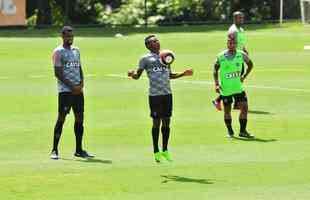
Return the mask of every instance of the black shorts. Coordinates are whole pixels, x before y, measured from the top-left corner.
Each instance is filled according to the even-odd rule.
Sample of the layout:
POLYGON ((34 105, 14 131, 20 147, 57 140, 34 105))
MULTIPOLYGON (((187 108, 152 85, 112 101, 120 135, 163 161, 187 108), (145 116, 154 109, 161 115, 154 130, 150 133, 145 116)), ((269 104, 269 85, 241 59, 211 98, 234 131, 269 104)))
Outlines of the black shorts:
POLYGON ((245 92, 243 90, 243 92, 235 94, 228 96, 221 96, 224 105, 228 105, 232 104, 233 100, 234 100, 235 103, 243 102, 247 102, 247 97, 245 92))
POLYGON ((62 114, 68 114, 72 108, 74 113, 83 113, 84 111, 84 97, 83 93, 82 93, 78 95, 74 95, 70 92, 63 92, 58 94, 58 112, 62 114))
POLYGON ((166 118, 170 118, 172 115, 172 111, 173 103, 172 96, 170 93, 169 95, 151 96, 149 96, 149 103, 150 111, 150 115, 153 119, 166 118))

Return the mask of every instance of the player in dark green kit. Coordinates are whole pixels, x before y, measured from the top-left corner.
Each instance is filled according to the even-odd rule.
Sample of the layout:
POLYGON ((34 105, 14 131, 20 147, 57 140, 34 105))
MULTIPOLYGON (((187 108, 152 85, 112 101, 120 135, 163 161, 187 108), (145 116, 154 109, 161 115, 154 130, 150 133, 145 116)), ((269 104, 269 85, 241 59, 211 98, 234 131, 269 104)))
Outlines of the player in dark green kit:
POLYGON ((243 83, 251 71, 253 67, 253 63, 245 52, 236 49, 237 41, 235 34, 229 34, 227 44, 228 49, 220 53, 217 58, 216 62, 214 66, 214 74, 215 88, 216 92, 221 94, 224 106, 224 118, 226 126, 228 130, 228 137, 234 137, 234 132, 232 126, 231 107, 233 100, 237 103, 240 109, 239 121, 240 123, 240 130, 239 137, 253 138, 254 136, 247 132, 246 125, 247 127, 247 122, 248 106, 246 94, 244 90, 243 83), (242 67, 245 62, 248 66, 247 68, 245 74, 241 75, 242 67))
MULTIPOLYGON (((237 11, 233 13, 233 15, 234 23, 231 25, 228 31, 228 35, 234 34, 233 35, 235 36, 236 40, 236 49, 244 52, 248 55, 249 54, 247 49, 245 45, 246 41, 245 31, 243 27, 242 26, 244 23, 244 15, 241 11, 237 11)), ((222 110, 221 105, 222 96, 220 95, 219 97, 212 101, 212 103, 218 111, 221 111, 222 110)), ((238 106, 236 102, 234 104, 234 109, 238 109, 238 106)), ((244 72, 244 66, 242 66, 241 76, 244 72)))

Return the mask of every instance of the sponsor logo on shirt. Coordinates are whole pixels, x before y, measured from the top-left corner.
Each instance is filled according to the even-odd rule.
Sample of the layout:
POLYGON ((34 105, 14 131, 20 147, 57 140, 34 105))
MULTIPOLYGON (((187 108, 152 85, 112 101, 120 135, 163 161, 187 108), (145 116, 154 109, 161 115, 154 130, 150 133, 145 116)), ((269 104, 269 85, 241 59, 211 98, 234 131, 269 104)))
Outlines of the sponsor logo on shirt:
POLYGON ((168 70, 166 68, 162 67, 154 67, 153 70, 155 72, 165 72, 168 70))
POLYGON ((241 76, 241 72, 239 71, 235 72, 233 72, 225 74, 225 78, 228 79, 232 79, 237 78, 241 76))
POLYGON ((80 67, 80 63, 76 61, 70 61, 66 63, 65 67, 68 68, 76 68, 80 67))

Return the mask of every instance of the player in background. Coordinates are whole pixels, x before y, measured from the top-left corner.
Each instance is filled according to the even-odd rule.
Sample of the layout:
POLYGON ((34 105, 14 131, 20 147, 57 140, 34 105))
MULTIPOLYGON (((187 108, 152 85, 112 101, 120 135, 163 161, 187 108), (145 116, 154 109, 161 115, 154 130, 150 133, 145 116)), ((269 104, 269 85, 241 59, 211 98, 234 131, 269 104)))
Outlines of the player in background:
MULTIPOLYGON (((248 55, 249 55, 248 51, 245 46, 246 40, 244 28, 242 26, 244 23, 244 15, 242 12, 238 11, 237 11, 233 13, 233 18, 234 22, 230 27, 228 31, 228 35, 229 35, 233 34, 237 40, 237 47, 236 45, 237 50, 240 50, 244 52, 248 55)), ((212 102, 216 109, 220 111, 222 110, 221 103, 222 98, 223 97, 219 96, 214 100, 212 102)), ((238 109, 239 108, 236 102, 234 102, 234 109, 238 109)), ((244 64, 242 67, 241 75, 243 75, 244 71, 244 64)))
POLYGON ((216 92, 220 94, 222 98, 224 106, 224 119, 228 132, 228 137, 232 138, 234 136, 234 132, 232 126, 231 105, 233 100, 239 105, 240 111, 239 119, 240 127, 239 137, 251 138, 255 137, 249 133, 246 128, 247 126, 247 120, 248 108, 247 97, 243 85, 244 81, 250 73, 253 67, 253 63, 250 59, 247 54, 242 51, 236 49, 237 44, 237 40, 236 35, 232 34, 228 36, 227 45, 227 49, 219 54, 214 65, 214 70, 213 74, 216 92), (247 68, 245 74, 241 75, 241 72, 243 63, 247 63, 247 68))

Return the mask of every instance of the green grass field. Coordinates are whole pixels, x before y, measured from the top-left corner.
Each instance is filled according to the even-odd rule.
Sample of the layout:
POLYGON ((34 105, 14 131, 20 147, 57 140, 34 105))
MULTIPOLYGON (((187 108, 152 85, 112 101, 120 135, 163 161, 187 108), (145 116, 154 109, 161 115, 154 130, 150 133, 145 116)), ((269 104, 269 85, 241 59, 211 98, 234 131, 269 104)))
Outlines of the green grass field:
MULTIPOLYGON (((63 132, 60 148, 61 160, 56 161, 48 159, 52 143, 53 129, 57 114, 57 95, 56 84, 51 63, 51 52, 62 41, 55 30, 0 30, 0 84, 1 98, 0 121, 0 198, 5 200, 144 200, 175 199, 179 200, 198 199, 236 199, 240 200, 259 199, 303 200, 310 199, 310 78, 310 52, 303 49, 305 45, 310 45, 310 28, 294 24, 283 27, 263 26, 248 27, 247 36, 250 55, 254 63, 254 70, 246 82, 250 110, 248 128, 258 138, 250 141, 238 139, 227 140, 223 119, 223 113, 215 111, 210 102, 215 96, 212 83, 212 65, 217 54, 225 48, 226 27, 186 27, 151 29, 77 29, 75 43, 81 51, 85 77, 85 131, 84 146, 87 150, 96 154, 96 159, 90 160, 77 159, 73 157, 75 142, 73 130, 73 114, 68 116, 63 132), (174 163, 155 163, 152 155, 149 111, 147 99, 148 81, 144 78, 138 81, 129 80, 125 77, 128 69, 136 67, 139 58, 146 52, 142 39, 150 32, 157 32, 163 49, 174 49, 177 58, 173 68, 178 72, 190 65, 195 71, 195 76, 172 81, 174 96, 174 112, 170 148, 174 158, 174 163), (116 32, 121 32, 127 36, 119 39, 112 37, 116 32)), ((234 130, 238 132, 238 113, 234 111, 234 130)))

